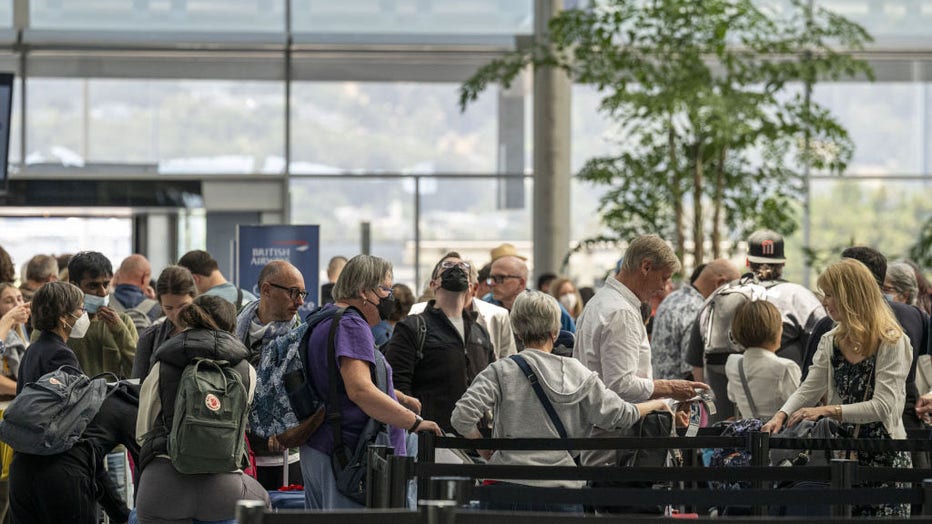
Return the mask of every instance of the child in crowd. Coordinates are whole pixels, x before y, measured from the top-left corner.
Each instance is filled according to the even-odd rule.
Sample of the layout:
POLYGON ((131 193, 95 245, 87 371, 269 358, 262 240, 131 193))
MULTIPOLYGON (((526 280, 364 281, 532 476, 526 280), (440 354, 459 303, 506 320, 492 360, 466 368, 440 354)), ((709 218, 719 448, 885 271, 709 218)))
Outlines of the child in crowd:
POLYGON ((800 367, 792 360, 776 356, 775 352, 780 346, 782 331, 782 320, 779 310, 767 301, 759 300, 745 303, 736 310, 732 326, 732 337, 746 349, 744 353, 729 356, 725 368, 728 381, 727 390, 729 400, 736 404, 740 418, 757 418, 767 422, 799 387, 801 375, 800 367))

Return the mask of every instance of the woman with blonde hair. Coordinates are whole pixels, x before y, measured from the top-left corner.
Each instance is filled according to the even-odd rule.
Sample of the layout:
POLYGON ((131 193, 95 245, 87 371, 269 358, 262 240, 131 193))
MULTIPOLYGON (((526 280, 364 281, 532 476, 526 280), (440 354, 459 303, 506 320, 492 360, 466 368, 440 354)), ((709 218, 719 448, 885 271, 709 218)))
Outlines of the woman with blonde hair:
MULTIPOLYGON (((844 259, 827 268, 816 282, 823 295, 823 306, 836 324, 820 341, 807 377, 800 387, 762 429, 771 432, 780 430, 785 422, 789 428, 802 421, 830 417, 840 422, 842 432, 853 437, 905 439, 906 435, 902 420, 905 397, 905 383, 912 359, 912 350, 909 340, 903 333, 874 278, 865 265, 855 259, 844 259), (815 406, 823 396, 827 396, 827 405, 815 406)), ((859 465, 869 467, 912 467, 908 452, 858 452, 859 465)), ((909 516, 909 505, 888 504, 873 506, 856 506, 853 513, 864 516, 909 516)))

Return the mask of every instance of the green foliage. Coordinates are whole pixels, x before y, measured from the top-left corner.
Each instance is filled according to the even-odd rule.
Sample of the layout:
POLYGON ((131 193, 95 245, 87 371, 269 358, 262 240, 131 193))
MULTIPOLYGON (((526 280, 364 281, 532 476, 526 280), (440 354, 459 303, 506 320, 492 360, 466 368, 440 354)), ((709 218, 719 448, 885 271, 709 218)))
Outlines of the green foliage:
POLYGON ((794 1, 790 10, 780 14, 766 11, 751 0, 605 0, 590 8, 563 11, 549 21, 550 42, 513 53, 484 66, 460 88, 460 102, 463 109, 492 83, 510 84, 527 66, 563 68, 575 81, 594 85, 602 95, 600 110, 612 118, 624 138, 616 155, 589 160, 577 176, 610 187, 599 207, 606 225, 621 238, 651 232, 674 240, 680 255, 685 255, 687 240, 692 241, 694 259, 702 260, 706 234, 710 235, 715 257, 725 231, 734 240, 761 226, 792 234, 799 218, 792 203, 802 198, 804 166, 823 172, 842 173, 851 158, 854 147, 846 131, 828 111, 810 100, 805 87, 825 78, 833 80, 871 73, 866 63, 849 55, 871 39, 863 28, 825 9, 809 10, 808 2, 794 1))
POLYGON ((929 268, 932 267, 932 214, 931 214, 922 227, 917 242, 911 249, 908 256, 921 267, 929 268))

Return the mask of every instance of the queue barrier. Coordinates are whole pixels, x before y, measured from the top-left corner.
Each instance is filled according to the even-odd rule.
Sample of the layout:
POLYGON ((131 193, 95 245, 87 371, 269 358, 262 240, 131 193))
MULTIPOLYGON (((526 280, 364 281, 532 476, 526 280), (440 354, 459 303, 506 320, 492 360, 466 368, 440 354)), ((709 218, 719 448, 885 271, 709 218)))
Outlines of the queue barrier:
MULTIPOLYGON (((480 524, 530 524, 576 524, 577 519, 597 520, 606 524, 676 522, 681 519, 636 515, 578 515, 551 513, 476 511, 464 509, 466 501, 579 503, 593 505, 753 506, 755 517, 726 517, 729 523, 827 522, 850 518, 852 505, 885 503, 922 505, 922 516, 913 515, 911 521, 932 523, 932 479, 932 469, 912 469, 861 467, 853 460, 833 460, 829 466, 768 467, 770 449, 932 452, 929 431, 911 432, 907 440, 869 439, 804 439, 775 437, 759 432, 742 437, 720 437, 701 433, 694 437, 652 438, 623 437, 606 439, 465 439, 421 433, 418 460, 393 456, 389 448, 370 446, 368 509, 351 511, 283 511, 274 513, 251 501, 242 501, 236 513, 241 524, 284 524, 319 521, 337 524, 480 524), (752 466, 741 468, 711 468, 699 466, 636 468, 513 466, 476 464, 434 464, 435 449, 589 450, 594 449, 670 449, 693 450, 718 447, 742 448, 751 451, 752 466), (675 489, 611 488, 568 489, 515 486, 490 488, 475 485, 475 478, 512 479, 626 481, 670 481, 675 489), (831 505, 832 518, 765 517, 767 506, 831 505), (829 483, 827 489, 787 490, 771 489, 772 483, 803 480, 829 483), (717 490, 699 487, 699 483, 715 481, 750 481, 751 489, 717 490), (417 511, 405 509, 407 481, 416 477, 421 500, 417 511), (863 480, 914 483, 912 488, 867 488, 854 486, 863 480)), ((889 519, 857 518, 858 522, 889 522, 889 519)))

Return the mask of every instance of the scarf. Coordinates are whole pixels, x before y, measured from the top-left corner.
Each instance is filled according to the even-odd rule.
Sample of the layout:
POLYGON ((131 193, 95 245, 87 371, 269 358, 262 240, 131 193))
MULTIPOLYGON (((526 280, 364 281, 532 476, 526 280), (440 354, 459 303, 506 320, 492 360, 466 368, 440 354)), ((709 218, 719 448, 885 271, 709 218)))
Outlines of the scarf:
POLYGON ((235 335, 250 351, 249 361, 255 365, 258 361, 258 357, 263 348, 267 347, 274 339, 286 334, 301 323, 297 316, 286 321, 275 321, 267 323, 260 340, 251 340, 250 333, 253 329, 253 322, 259 324, 258 315, 259 300, 255 300, 244 305, 242 310, 237 317, 235 335))

